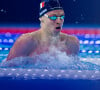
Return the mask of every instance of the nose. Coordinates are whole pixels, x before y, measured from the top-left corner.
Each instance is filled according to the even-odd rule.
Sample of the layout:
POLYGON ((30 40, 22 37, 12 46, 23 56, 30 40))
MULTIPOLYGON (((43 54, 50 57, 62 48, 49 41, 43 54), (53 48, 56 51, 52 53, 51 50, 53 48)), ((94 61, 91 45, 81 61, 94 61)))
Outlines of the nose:
POLYGON ((59 16, 56 20, 57 25, 58 24, 62 24, 64 21, 65 20, 61 20, 59 16))

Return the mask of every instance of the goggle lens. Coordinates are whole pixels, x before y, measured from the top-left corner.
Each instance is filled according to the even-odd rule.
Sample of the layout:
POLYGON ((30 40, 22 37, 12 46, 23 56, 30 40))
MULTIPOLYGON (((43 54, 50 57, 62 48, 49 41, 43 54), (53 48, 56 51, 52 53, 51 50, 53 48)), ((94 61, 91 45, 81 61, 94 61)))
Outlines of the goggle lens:
MULTIPOLYGON (((59 17, 57 16, 53 16, 49 17, 51 20, 55 20, 59 17)), ((64 15, 63 15, 61 16, 59 16, 62 21, 65 17, 64 15)))

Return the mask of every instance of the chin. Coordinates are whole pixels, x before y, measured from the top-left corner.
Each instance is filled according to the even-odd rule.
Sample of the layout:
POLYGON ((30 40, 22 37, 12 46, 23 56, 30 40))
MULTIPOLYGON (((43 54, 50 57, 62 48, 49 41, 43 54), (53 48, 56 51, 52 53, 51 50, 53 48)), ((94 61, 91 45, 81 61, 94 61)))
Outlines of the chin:
POLYGON ((55 32, 56 36, 57 35, 60 33, 61 29, 56 29, 55 32))

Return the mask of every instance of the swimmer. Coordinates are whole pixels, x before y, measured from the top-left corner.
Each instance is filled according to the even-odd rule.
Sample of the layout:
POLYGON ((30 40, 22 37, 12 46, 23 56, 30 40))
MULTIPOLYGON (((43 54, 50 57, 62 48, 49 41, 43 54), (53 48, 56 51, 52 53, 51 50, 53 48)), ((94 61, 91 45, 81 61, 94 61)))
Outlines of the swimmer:
POLYGON ((55 47, 62 52, 64 52, 68 55, 72 55, 74 56, 78 55, 79 51, 79 41, 76 36, 69 35, 62 33, 61 32, 64 21, 65 15, 65 13, 61 5, 60 1, 56 0, 45 0, 41 2, 40 7, 40 18, 39 16, 40 24, 41 28, 38 30, 37 31, 25 34, 22 34, 16 41, 10 51, 8 55, 7 60, 8 61, 17 57, 22 57, 31 56, 29 57, 36 55, 36 54, 38 55, 40 54, 49 52, 51 46, 54 46, 55 47))

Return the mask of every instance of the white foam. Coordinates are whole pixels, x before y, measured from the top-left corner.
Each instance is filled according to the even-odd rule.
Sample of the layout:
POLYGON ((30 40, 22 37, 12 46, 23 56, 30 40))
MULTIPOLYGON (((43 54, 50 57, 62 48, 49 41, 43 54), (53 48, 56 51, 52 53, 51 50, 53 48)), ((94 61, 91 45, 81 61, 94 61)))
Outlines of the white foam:
POLYGON ((46 69, 66 69, 77 70, 81 69, 82 70, 100 70, 100 59, 94 58, 95 59, 91 58, 79 58, 78 56, 72 57, 74 56, 67 56, 65 52, 62 52, 55 47, 51 47, 48 53, 47 52, 45 53, 39 54, 41 55, 36 55, 33 57, 18 57, 13 59, 9 61, 3 61, 0 66, 3 67, 14 67, 27 68, 31 68, 46 69))
POLYGON ((81 79, 96 80, 100 79, 100 62, 99 62, 100 60, 99 58, 93 58, 95 59, 88 57, 89 58, 84 58, 74 57, 70 56, 70 57, 66 55, 67 54, 58 50, 57 50, 53 46, 49 53, 42 53, 44 54, 37 55, 34 57, 18 57, 9 61, 5 61, 5 59, 1 64, 0 73, 0 77, 11 77, 17 79, 15 78, 32 79, 81 79), (33 62, 36 60, 38 62, 33 62), (56 54, 51 54, 54 53, 56 54), (98 63, 96 63, 97 61, 98 63))

